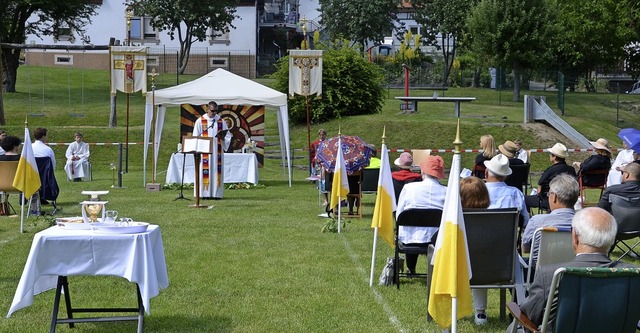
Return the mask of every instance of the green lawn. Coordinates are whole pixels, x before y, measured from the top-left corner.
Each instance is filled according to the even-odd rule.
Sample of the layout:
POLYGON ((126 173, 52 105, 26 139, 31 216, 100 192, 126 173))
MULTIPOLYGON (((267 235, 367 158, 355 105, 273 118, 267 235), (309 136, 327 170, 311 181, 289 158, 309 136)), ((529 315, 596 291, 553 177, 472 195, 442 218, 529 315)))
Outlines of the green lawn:
MULTIPOLYGON (((212 202, 213 209, 198 210, 187 207, 192 201, 174 200, 180 191, 173 189, 147 193, 144 187, 141 145, 130 147, 129 173, 123 176, 123 188, 111 188, 113 181, 109 164, 117 161, 118 151, 115 146, 92 146, 94 182, 67 182, 61 166, 56 172, 61 191, 58 203, 64 209, 57 216, 79 216, 82 190, 110 190, 108 207, 119 211, 120 215, 161 225, 170 285, 151 301, 151 315, 145 318, 145 332, 439 332, 435 324, 426 322, 425 283, 419 279, 403 280, 400 291, 394 287, 368 286, 373 236, 370 227, 375 196, 364 195, 364 218, 349 220, 342 234, 320 232, 326 220, 316 216, 320 213, 317 189, 308 181, 303 159, 294 160, 293 187, 289 188, 278 160, 268 160, 260 173, 261 188, 225 191, 225 200, 212 202)), ((78 98, 69 103, 68 71, 47 70, 48 80, 43 104, 40 85, 28 89, 25 70, 21 66, 18 93, 3 95, 9 133, 22 136, 25 118, 29 113, 45 116, 28 116, 29 128, 48 127, 51 142, 70 142, 74 131, 83 130, 86 142, 120 142, 125 139, 125 95, 118 95, 118 128, 108 128, 109 112, 108 78, 106 73, 85 71, 84 103, 78 98), (69 116, 74 113, 84 113, 83 117, 69 116)), ((334 136, 340 127, 345 134, 358 135, 379 147, 382 130, 385 125, 389 148, 452 148, 455 132, 454 106, 444 103, 421 105, 422 112, 412 115, 399 115, 399 102, 394 99, 402 91, 392 90, 381 114, 346 118, 312 126, 312 134, 322 127, 334 136)), ((462 148, 474 149, 481 134, 492 133, 498 142, 521 137, 532 148, 547 148, 548 142, 522 127, 522 103, 513 103, 509 92, 500 93, 485 89, 453 88, 446 92, 446 96, 475 96, 479 100, 462 106, 462 148)), ((35 233, 47 227, 49 222, 41 217, 27 219, 25 233, 19 233, 19 217, 0 217, 0 256, 4 259, 0 275, 0 314, 8 311, 35 233)), ((615 95, 574 93, 567 96, 566 119, 589 138, 606 137, 617 146, 615 119, 615 95)), ((111 277, 70 277, 74 304, 85 307, 135 305, 134 287, 124 280, 111 277)), ((33 305, 0 320, 0 332, 42 332, 48 330, 54 291, 35 296, 33 305)), ((176 109, 168 111, 159 161, 159 181, 163 181, 170 154, 175 149, 179 130, 179 115, 176 109)), ((489 325, 476 328, 471 317, 459 321, 460 332, 503 332, 508 324, 498 320, 498 291, 490 291, 489 325)), ((72 331, 66 326, 58 326, 58 332, 129 332, 135 330, 135 323, 79 323, 72 331)), ((132 94, 130 114, 130 142, 141 142, 143 134, 143 97, 132 94)), ((306 126, 291 124, 292 148, 302 149, 307 141, 306 126)), ((376 282, 386 258, 394 252, 380 240, 376 252, 376 282)), ((640 117, 634 107, 619 110, 625 126, 637 126, 640 117)), ((277 137, 275 114, 267 111, 267 141, 277 137)), ((547 163, 545 154, 533 155, 534 170, 543 171, 547 163)), ((640 104, 639 96, 620 96, 626 104, 640 104)), ((64 159, 64 147, 55 146, 59 166, 64 159)), ((463 165, 470 166, 474 155, 464 154, 463 165)), ((549 105, 555 105, 554 95, 547 92, 549 105)), ((74 96, 80 93, 81 86, 72 86, 74 96)), ((72 80, 80 81, 79 73, 71 72, 72 80)), ((432 91, 414 91, 418 95, 431 95, 432 91)), ((443 154, 449 166, 452 154, 443 154)), ((192 191, 186 189, 185 196, 192 199, 192 191)), ((426 269, 422 258, 418 270, 426 269)), ((16 195, 10 201, 17 207, 16 195)))

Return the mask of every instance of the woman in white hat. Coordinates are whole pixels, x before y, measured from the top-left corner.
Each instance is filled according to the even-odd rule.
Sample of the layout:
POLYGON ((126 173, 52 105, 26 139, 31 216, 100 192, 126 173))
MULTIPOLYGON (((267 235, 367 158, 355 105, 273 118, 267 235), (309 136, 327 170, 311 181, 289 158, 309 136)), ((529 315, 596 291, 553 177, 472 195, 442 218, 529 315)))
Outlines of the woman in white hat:
POLYGON ((528 209, 535 208, 541 208, 547 210, 549 209, 548 194, 549 188, 549 184, 553 178, 562 173, 566 173, 576 178, 576 174, 574 168, 566 163, 566 159, 568 156, 568 151, 565 145, 557 143, 552 147, 547 149, 549 155, 549 159, 552 165, 545 170, 538 181, 537 194, 533 195, 529 195, 524 198, 528 209))
MULTIPOLYGON (((589 143, 594 147, 595 154, 591 156, 581 163, 579 162, 574 162, 572 166, 579 168, 578 174, 585 171, 596 170, 609 170, 611 167, 611 150, 608 141, 603 138, 599 138, 597 141, 589 143)), ((592 186, 598 186, 602 185, 602 175, 585 175, 582 179, 583 185, 592 186)))

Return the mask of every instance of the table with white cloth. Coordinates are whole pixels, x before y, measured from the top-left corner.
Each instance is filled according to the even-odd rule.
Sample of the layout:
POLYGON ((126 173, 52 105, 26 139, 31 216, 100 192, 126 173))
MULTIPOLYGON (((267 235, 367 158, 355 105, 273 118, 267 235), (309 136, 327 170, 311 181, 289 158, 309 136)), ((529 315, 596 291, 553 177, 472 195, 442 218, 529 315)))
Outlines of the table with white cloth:
MULTIPOLYGON (((247 183, 258 184, 258 162, 255 154, 235 153, 224 153, 224 170, 223 179, 224 183, 247 183)), ((165 182, 168 184, 173 183, 181 184, 183 163, 184 161, 184 183, 194 183, 195 176, 194 159, 193 154, 172 153, 170 161, 167 170, 165 182)))
MULTIPOLYGON (((69 230, 56 226, 51 227, 35 234, 30 251, 7 317, 19 309, 33 305, 33 296, 56 287, 56 300, 51 330, 54 333, 56 323, 68 323, 72 328, 74 322, 95 321, 112 321, 107 318, 82 318, 72 319, 66 276, 83 275, 95 276, 100 275, 122 277, 136 284, 138 289, 138 308, 128 309, 118 309, 138 312, 138 316, 128 317, 109 317, 113 320, 138 320, 138 332, 142 331, 143 312, 150 313, 150 299, 158 295, 161 289, 167 288, 169 284, 160 228, 156 225, 149 225, 146 232, 133 234, 105 234, 90 230, 69 230), (57 309, 60 297, 61 282, 63 280, 68 319, 57 319, 57 309)), ((78 312, 97 312, 89 309, 78 309, 78 312)), ((104 311, 108 312, 124 312, 122 311, 104 311)))

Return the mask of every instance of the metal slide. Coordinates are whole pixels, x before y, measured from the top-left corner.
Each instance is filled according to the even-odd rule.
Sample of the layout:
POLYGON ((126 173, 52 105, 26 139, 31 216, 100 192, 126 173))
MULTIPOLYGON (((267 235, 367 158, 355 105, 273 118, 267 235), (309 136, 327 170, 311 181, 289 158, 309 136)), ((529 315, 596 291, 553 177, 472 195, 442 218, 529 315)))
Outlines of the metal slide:
POLYGON ((581 148, 591 148, 589 140, 577 131, 556 114, 546 103, 543 99, 537 99, 532 96, 525 96, 525 122, 530 121, 543 121, 557 130, 575 143, 581 145, 581 148), (528 111, 527 106, 530 106, 528 111))

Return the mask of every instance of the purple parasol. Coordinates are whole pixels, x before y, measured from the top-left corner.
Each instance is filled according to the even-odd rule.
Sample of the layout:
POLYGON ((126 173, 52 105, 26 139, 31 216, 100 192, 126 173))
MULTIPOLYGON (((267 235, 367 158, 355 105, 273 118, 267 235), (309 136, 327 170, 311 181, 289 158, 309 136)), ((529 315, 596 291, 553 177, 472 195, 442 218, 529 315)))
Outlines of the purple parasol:
MULTIPOLYGON (((355 136, 341 135, 341 143, 344 156, 346 170, 348 174, 352 174, 368 166, 373 152, 372 148, 367 145, 360 137, 355 136)), ((325 169, 331 172, 335 169, 336 155, 338 148, 338 142, 339 136, 335 136, 320 143, 316 156, 325 169)))

